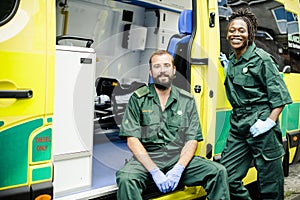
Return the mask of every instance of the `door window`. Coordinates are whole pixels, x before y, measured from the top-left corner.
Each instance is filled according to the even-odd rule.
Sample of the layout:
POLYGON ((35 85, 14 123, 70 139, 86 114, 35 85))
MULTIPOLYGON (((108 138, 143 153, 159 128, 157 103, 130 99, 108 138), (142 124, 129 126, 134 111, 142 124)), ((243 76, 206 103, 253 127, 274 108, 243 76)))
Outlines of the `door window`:
POLYGON ((4 25, 6 23, 12 19, 16 12, 19 5, 19 1, 21 0, 1 0, 0 3, 0 26, 4 25))

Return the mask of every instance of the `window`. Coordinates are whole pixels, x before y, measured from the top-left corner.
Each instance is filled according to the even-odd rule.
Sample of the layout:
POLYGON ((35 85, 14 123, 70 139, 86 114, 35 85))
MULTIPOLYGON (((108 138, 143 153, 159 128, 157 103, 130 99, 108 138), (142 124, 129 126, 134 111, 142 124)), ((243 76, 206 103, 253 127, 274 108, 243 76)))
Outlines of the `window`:
POLYGON ((288 34, 292 34, 299 33, 298 21, 296 15, 290 12, 287 12, 287 22, 288 30, 288 34))
POLYGON ((299 32, 298 19, 297 15, 293 13, 287 12, 288 30, 288 46, 290 62, 289 64, 291 67, 291 72, 298 73, 300 73, 300 58, 299 60, 300 52, 300 41, 299 32))
POLYGON ((0 26, 4 25, 6 23, 12 19, 16 12, 19 5, 20 0, 1 0, 0 3, 0 26))
POLYGON ((280 7, 275 9, 274 8, 273 12, 275 19, 277 23, 278 29, 279 29, 281 34, 286 34, 287 32, 287 19, 286 12, 284 7, 280 7))

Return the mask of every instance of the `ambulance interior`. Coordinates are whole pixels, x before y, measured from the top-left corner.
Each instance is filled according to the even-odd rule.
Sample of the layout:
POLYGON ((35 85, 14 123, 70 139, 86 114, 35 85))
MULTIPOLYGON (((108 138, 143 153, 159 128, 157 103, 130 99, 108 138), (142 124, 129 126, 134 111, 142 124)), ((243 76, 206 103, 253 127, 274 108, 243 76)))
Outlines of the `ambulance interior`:
MULTIPOLYGON (((55 99, 54 130, 54 191, 56 198, 62 197, 79 191, 87 193, 91 190, 99 190, 99 192, 116 190, 115 172, 121 168, 132 155, 127 146, 126 141, 119 138, 118 133, 123 113, 130 96, 134 90, 151 82, 149 75, 149 58, 152 52, 157 49, 167 49, 172 36, 176 35, 181 37, 187 34, 184 30, 184 26, 179 30, 178 23, 180 13, 184 10, 191 10, 191 1, 172 0, 166 0, 158 2, 146 0, 139 1, 85 0, 61 0, 56 2, 56 16, 57 20, 56 29, 57 40, 56 63, 56 95, 55 99)), ((178 74, 178 84, 187 88, 188 82, 185 75, 178 74)), ((191 24, 188 32, 191 34, 191 24)))

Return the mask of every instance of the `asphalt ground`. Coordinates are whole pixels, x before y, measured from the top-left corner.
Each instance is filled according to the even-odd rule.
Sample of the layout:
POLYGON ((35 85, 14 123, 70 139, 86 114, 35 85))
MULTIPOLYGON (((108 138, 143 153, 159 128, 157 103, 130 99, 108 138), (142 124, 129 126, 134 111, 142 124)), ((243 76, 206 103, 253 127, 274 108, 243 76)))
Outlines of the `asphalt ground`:
POLYGON ((300 162, 297 162, 297 163, 290 165, 289 172, 289 176, 285 178, 284 188, 285 192, 285 200, 300 200, 300 162))

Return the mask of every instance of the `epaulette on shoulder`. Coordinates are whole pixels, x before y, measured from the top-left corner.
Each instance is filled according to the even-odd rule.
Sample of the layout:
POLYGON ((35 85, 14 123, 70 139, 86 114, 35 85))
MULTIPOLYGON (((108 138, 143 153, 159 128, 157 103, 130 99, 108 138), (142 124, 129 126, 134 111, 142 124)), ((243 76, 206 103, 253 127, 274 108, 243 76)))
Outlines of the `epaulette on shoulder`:
POLYGON ((273 61, 273 65, 278 68, 279 67, 278 62, 272 55, 267 52, 262 50, 263 49, 257 48, 256 52, 263 60, 264 61, 271 61, 269 60, 273 61))
POLYGON ((144 86, 138 89, 134 92, 137 96, 139 98, 140 98, 145 95, 149 93, 150 91, 148 87, 146 86, 144 86))
POLYGON ((255 51, 259 57, 260 57, 265 61, 267 61, 271 59, 271 55, 265 51, 260 48, 256 48, 256 51, 255 51))
POLYGON ((192 98, 193 98, 193 95, 185 90, 181 89, 179 89, 180 94, 181 94, 187 97, 192 98))

